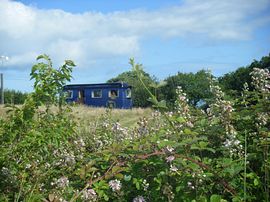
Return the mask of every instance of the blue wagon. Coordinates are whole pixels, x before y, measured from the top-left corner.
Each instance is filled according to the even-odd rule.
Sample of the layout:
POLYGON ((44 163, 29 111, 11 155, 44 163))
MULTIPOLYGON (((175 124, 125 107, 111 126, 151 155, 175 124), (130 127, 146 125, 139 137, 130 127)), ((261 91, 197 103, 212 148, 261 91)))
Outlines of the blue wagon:
POLYGON ((131 86, 126 83, 120 82, 122 83, 111 83, 89 84, 76 84, 68 85, 64 86, 64 90, 67 94, 67 102, 70 103, 74 102, 90 106, 97 107, 108 107, 115 108, 128 109, 132 108, 131 90, 131 86))

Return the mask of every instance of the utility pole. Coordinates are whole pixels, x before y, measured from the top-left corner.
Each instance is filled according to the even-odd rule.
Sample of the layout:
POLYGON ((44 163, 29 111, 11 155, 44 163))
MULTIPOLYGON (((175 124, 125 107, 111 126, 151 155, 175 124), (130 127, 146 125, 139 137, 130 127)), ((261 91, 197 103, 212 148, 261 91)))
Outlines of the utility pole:
MULTIPOLYGON (((4 78, 3 73, 0 73, 1 85, 0 92, 1 90, 1 104, 4 104, 4 79, 3 81, 4 78)), ((0 61, 1 59, 2 66, 4 66, 4 61, 8 61, 9 59, 9 57, 5 56, 1 55, 3 56, 0 56, 0 61)))
POLYGON ((3 82, 4 84, 3 77, 3 73, 0 74, 1 84, 1 104, 4 104, 4 89, 3 82))

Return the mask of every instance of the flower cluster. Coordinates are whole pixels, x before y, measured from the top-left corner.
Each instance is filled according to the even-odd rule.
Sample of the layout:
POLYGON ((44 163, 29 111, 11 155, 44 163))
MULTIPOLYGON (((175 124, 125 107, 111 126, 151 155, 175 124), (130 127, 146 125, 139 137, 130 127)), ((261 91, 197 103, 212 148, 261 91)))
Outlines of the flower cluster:
POLYGON ((111 180, 109 181, 109 185, 112 190, 112 191, 116 192, 114 191, 119 191, 121 189, 122 185, 120 181, 116 179, 117 180, 111 180))
POLYGON ((266 126, 270 118, 268 117, 270 117, 270 113, 268 112, 261 112, 257 114, 257 122, 258 120, 257 126, 260 127, 266 126))
POLYGON ((54 149, 53 155, 57 158, 55 159, 59 159, 55 164, 55 166, 71 166, 75 165, 76 162, 74 153, 73 151, 69 151, 66 149, 56 149, 55 151, 54 149))
POLYGON ((141 117, 137 123, 138 125, 137 131, 138 137, 143 137, 149 134, 148 124, 148 120, 144 117, 142 119, 141 117))
POLYGON ((92 201, 90 202, 94 201, 97 201, 97 195, 95 191, 96 190, 90 189, 87 189, 83 190, 81 198, 85 201, 92 201))
POLYGON ((265 93, 269 93, 270 91, 270 73, 268 69, 253 68, 253 70, 250 74, 252 79, 252 84, 254 85, 255 89, 259 91, 260 92, 265 93))
POLYGON ((119 142, 129 138, 129 132, 127 128, 120 126, 122 125, 118 122, 116 122, 112 124, 112 128, 111 129, 114 134, 115 134, 115 138, 114 139, 119 142))
POLYGON ((176 90, 176 93, 177 97, 175 102, 175 106, 176 114, 179 116, 183 117, 185 121, 184 123, 178 124, 179 125, 178 127, 182 128, 182 126, 191 127, 193 127, 193 125, 191 121, 190 109, 189 108, 188 101, 186 93, 184 93, 181 86, 178 86, 176 90))
POLYGON ((56 185, 57 188, 64 188, 69 186, 69 179, 66 177, 64 176, 60 178, 51 183, 52 186, 56 185))
POLYGON ((214 102, 210 104, 210 108, 207 109, 207 113, 210 119, 211 120, 215 118, 218 118, 221 122, 224 127, 227 134, 230 135, 236 134, 236 132, 232 124, 231 123, 233 109, 232 104, 230 101, 224 99, 225 95, 224 94, 219 86, 215 85, 213 80, 210 80, 210 91, 213 93, 214 97, 214 102))
POLYGON ((74 144, 78 146, 79 147, 84 148, 85 147, 85 143, 83 139, 80 137, 79 139, 74 141, 74 144))
POLYGON ((149 186, 149 184, 145 178, 142 183, 142 184, 144 191, 148 191, 147 190, 149 186))
POLYGON ((132 202, 146 202, 146 201, 143 196, 138 196, 132 200, 134 201, 132 202))

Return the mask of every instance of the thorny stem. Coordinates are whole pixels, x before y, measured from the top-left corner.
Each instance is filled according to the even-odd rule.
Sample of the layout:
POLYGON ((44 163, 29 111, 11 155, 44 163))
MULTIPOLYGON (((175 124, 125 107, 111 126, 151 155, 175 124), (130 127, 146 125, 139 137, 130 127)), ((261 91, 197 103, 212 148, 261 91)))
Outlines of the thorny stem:
POLYGON ((95 171, 93 172, 89 181, 90 182, 86 184, 86 186, 78 193, 74 195, 76 196, 72 197, 73 198, 69 201, 71 202, 75 201, 82 193, 83 191, 92 186, 92 184, 98 181, 103 179, 109 172, 116 163, 117 165, 117 161, 114 161, 107 170, 103 176, 99 177, 94 180, 93 179, 95 171))
POLYGON ((264 167, 265 171, 265 186, 266 202, 270 201, 269 200, 269 174, 268 159, 268 150, 269 146, 267 145, 265 145, 264 148, 264 159, 265 163, 264 167))
MULTIPOLYGON (((139 71, 136 67, 135 68, 136 64, 132 64, 135 71, 141 83, 152 99, 156 106, 158 106, 158 102, 157 97, 153 95, 142 79, 140 73, 139 75, 139 71)), ((172 122, 169 118, 167 114, 162 111, 164 110, 160 110, 160 111, 165 118, 169 123, 171 127, 175 130, 176 130, 176 128, 172 122)))
MULTIPOLYGON (((217 177, 217 182, 221 184, 225 189, 228 192, 234 196, 238 195, 237 194, 236 190, 232 187, 230 186, 228 182, 223 179, 223 178, 219 176, 219 174, 215 172, 207 165, 202 162, 196 160, 190 157, 185 156, 180 154, 174 154, 175 157, 182 158, 194 163, 203 168, 210 171, 211 172, 217 177)), ((117 162, 116 165, 122 166, 128 163, 124 160, 121 161, 115 161, 105 173, 105 174, 99 177, 92 181, 92 179, 91 178, 92 183, 90 186, 89 182, 86 186, 90 188, 92 184, 98 181, 103 179, 108 176, 108 174, 112 168, 115 163, 116 162, 117 162)), ((149 154, 145 154, 135 155, 134 157, 136 162, 137 161, 141 159, 143 160, 151 157, 154 156, 166 155, 166 152, 162 150, 160 151, 156 150, 155 152, 149 154)), ((119 170, 115 172, 110 174, 111 177, 123 171, 124 170, 119 169, 119 170)), ((81 190, 80 194, 82 192, 81 190)))
POLYGON ((247 171, 247 133, 245 129, 245 150, 244 165, 244 201, 246 201, 246 185, 247 171))

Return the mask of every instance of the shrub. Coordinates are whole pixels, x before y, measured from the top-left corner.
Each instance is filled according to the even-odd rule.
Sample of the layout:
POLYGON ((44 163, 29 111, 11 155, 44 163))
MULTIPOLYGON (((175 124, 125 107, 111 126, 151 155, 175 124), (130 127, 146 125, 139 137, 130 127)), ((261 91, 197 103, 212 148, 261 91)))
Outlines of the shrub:
POLYGON ((60 90, 62 85, 70 78, 71 67, 75 65, 70 60, 62 67, 69 68, 69 72, 53 70, 49 58, 43 56, 49 63, 35 65, 31 75, 35 81, 35 92, 29 96, 21 108, 12 107, 7 120, 0 120, 1 157, 0 162, 0 200, 5 201, 11 200, 42 201, 168 201, 269 201, 269 85, 269 71, 262 72, 255 69, 252 74, 255 91, 249 91, 246 85, 241 96, 233 100, 227 100, 224 94, 214 81, 210 78, 212 97, 208 104, 210 108, 205 111, 189 106, 186 95, 180 87, 176 91, 177 98, 173 112, 169 111, 165 101, 159 101, 146 86, 141 78, 141 66, 131 60, 132 69, 150 96, 150 101, 155 109, 152 118, 147 119, 142 117, 135 128, 124 128, 117 122, 112 121, 110 109, 95 121, 89 128, 88 132, 81 131, 78 123, 74 122, 68 106, 63 106, 60 90), (40 75, 54 74, 53 78, 45 85, 40 75), (61 103, 60 110, 55 113, 50 111, 50 106, 61 103), (36 110, 41 104, 45 104, 47 109, 44 113, 36 110), (57 79, 63 79, 57 84, 53 84, 57 79))

